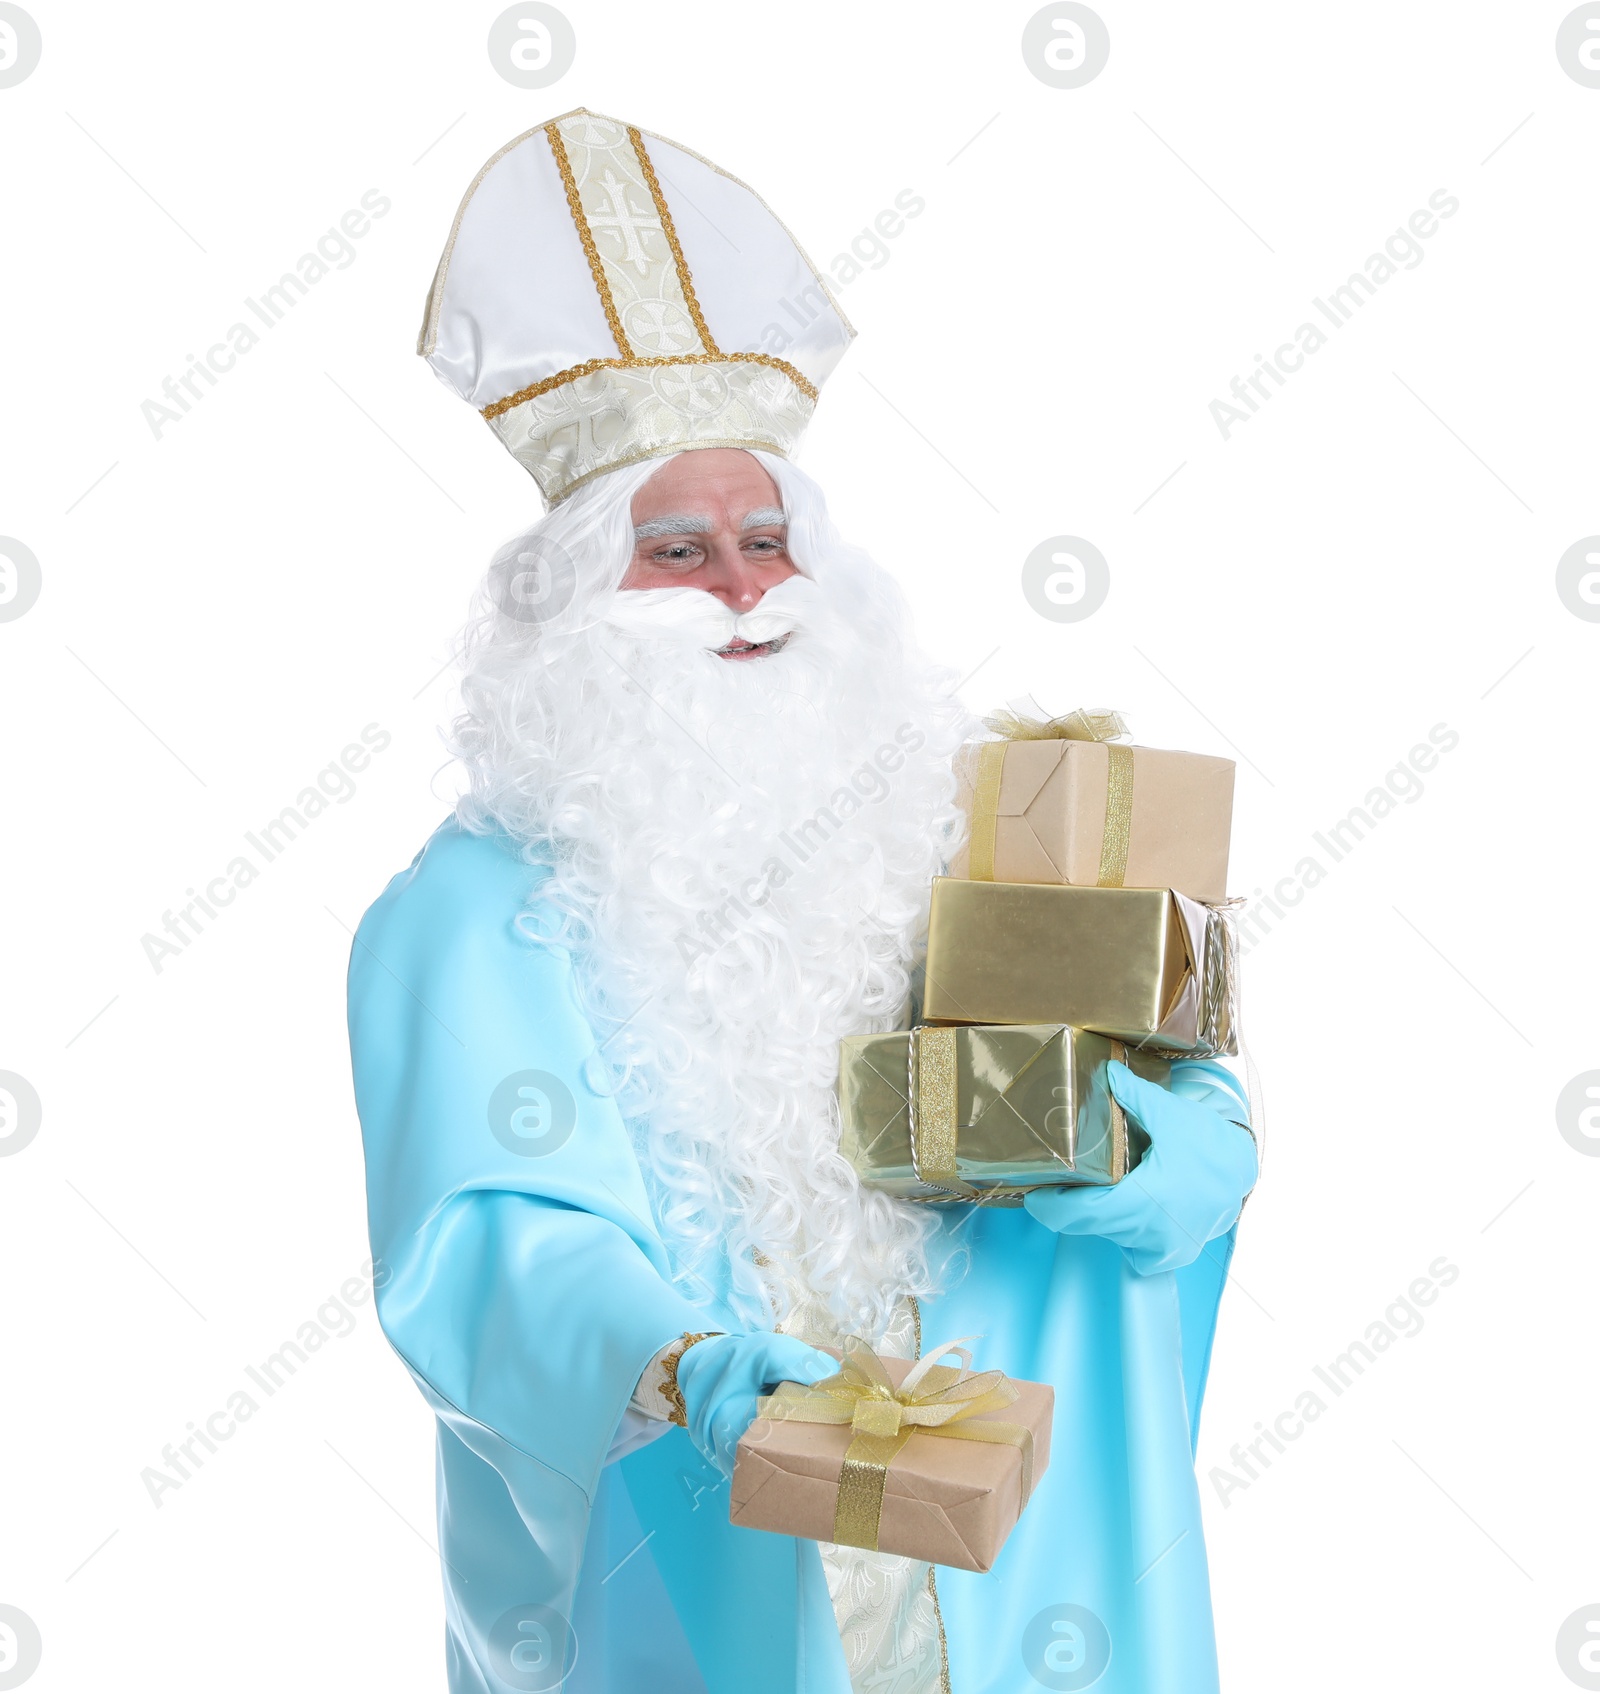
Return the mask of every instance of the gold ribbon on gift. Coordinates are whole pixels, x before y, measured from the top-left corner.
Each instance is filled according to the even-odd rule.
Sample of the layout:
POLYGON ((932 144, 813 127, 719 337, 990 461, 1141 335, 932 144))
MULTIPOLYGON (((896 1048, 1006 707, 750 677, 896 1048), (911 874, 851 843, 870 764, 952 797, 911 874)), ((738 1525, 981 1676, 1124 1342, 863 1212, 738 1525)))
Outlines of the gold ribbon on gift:
MULTIPOLYGON (((909 1062, 906 1094, 910 1158, 914 1175, 925 1185, 942 1189, 949 1198, 982 1202, 1018 1196, 1044 1183, 976 1189, 959 1174, 958 1040, 962 1032, 953 1027, 920 1026, 910 1031, 907 1040, 909 1062)), ((1108 1086, 1109 1180, 1118 1183, 1129 1170, 1129 1143, 1125 1114, 1108 1086)), ((1232 978, 1220 974, 1228 961, 1214 962, 1215 948, 1207 947, 1208 982, 1215 978, 1214 993, 1226 995, 1232 978)), ((1066 1132, 1067 1152, 1062 1162, 1068 1171, 1077 1169, 1077 1123, 1075 1113, 1066 1132)), ((1110 1059, 1126 1063, 1127 1046, 1114 1038, 1109 1040, 1110 1059)), ((1220 1022, 1223 1040, 1232 1022, 1220 1022)), ((1229 1002, 1224 1002, 1221 1017, 1226 1019, 1229 1002)))
POLYGON ((919 1180, 955 1197, 976 1198, 976 1191, 959 1177, 957 1166, 957 1029, 925 1026, 912 1030, 908 1042, 909 1069, 907 1095, 908 1125, 912 1170, 919 1180))
POLYGON ((1019 1391, 999 1370, 973 1372, 967 1336, 925 1353, 895 1389, 880 1357, 866 1341, 854 1335, 845 1339, 840 1371, 809 1386, 785 1382, 758 1403, 760 1417, 849 1426, 853 1433, 843 1461, 835 1513, 833 1540, 838 1544, 876 1550, 889 1466, 914 1434, 1013 1445, 1021 1455, 1021 1502, 1025 1506, 1032 1489, 1033 1440, 1031 1431, 1020 1425, 978 1419, 978 1415, 1013 1404, 1019 1391), (959 1369, 937 1362, 952 1353, 962 1360, 959 1369))
POLYGON ((1245 900, 1238 897, 1206 905, 1202 1002, 1204 1013, 1198 1033, 1201 1045, 1196 1057, 1235 1053, 1240 1045, 1238 998, 1239 966, 1237 916, 1245 900))
POLYGON ((1107 797, 1097 887, 1122 887, 1125 879, 1131 827, 1133 794, 1133 748, 1116 744, 1129 733, 1121 714, 1107 709, 1077 708, 1056 718, 1034 715, 1039 711, 1032 701, 1022 701, 984 719, 985 726, 1000 739, 980 744, 974 790, 968 872, 970 880, 993 881, 999 797, 1007 744, 1014 741, 1059 740, 1094 741, 1108 746, 1107 797))

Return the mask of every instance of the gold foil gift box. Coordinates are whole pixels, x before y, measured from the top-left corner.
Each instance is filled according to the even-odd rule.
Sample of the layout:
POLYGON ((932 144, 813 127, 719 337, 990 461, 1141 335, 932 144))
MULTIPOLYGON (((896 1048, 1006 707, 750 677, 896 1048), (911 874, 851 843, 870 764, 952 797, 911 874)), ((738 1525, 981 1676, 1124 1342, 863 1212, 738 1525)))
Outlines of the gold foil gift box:
POLYGON ((1235 770, 1233 761, 1199 754, 1121 744, 1126 729, 1116 713, 1079 710, 1054 719, 1035 718, 1016 708, 985 721, 1003 738, 966 747, 961 760, 962 800, 970 821, 969 841, 951 867, 953 875, 973 880, 1120 887, 1170 887, 1200 902, 1225 899, 1235 770))
POLYGON ((840 1048, 841 1150, 864 1184, 906 1199, 1016 1205, 1030 1188, 1061 1185, 1105 1185, 1117 1182, 1137 1163, 1145 1142, 1110 1093, 1105 1066, 1120 1058, 1148 1080, 1165 1083, 1170 1064, 1107 1037, 1057 1024, 1037 1026, 939 1027, 845 1039, 840 1048))
POLYGON ((936 1349, 916 1363, 880 1357, 858 1338, 849 1339, 839 1374, 808 1387, 788 1382, 760 1402, 761 1414, 739 1441, 731 1489, 730 1521, 738 1526, 900 1555, 972 1571, 989 1571, 1049 1462, 1053 1390, 1047 1385, 1006 1378, 1000 1371, 972 1372, 965 1348, 936 1349), (963 1359, 960 1368, 936 1362, 953 1352, 963 1359))
POLYGON ((1165 888, 1105 888, 967 881, 941 877, 933 882, 922 1018, 929 1023, 1018 1024, 1062 1023, 1114 1037, 1129 1044, 1189 1057, 1237 1051, 1233 1025, 1235 954, 1233 935, 1223 912, 1165 888))

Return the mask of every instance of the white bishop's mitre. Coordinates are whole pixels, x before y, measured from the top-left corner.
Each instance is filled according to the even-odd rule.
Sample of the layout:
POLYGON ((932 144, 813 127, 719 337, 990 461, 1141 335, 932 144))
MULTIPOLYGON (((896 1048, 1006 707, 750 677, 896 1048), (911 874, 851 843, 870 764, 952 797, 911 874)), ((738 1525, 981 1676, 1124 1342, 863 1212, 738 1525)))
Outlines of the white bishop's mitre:
POLYGON ((429 295, 418 349, 444 383, 478 409, 553 505, 597 474, 688 448, 736 447, 792 453, 814 409, 818 389, 855 335, 809 258, 756 192, 695 153, 638 128, 580 109, 520 135, 487 161, 461 203, 429 295))

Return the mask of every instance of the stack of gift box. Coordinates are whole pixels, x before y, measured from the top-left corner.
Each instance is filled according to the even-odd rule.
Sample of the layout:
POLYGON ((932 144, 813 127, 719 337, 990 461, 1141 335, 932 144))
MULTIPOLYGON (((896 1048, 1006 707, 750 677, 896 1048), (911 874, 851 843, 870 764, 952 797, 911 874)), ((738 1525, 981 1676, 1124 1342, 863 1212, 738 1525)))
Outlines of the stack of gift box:
MULTIPOLYGON (((1106 1066, 1117 1059, 1148 1079, 1166 1081, 1173 1058, 1236 1052, 1233 938, 1224 907, 1235 766, 1221 758, 1128 745, 1116 714, 1080 711, 1044 720, 1034 708, 988 720, 998 737, 969 746, 962 770, 969 845, 932 890, 923 999, 912 1029, 844 1041, 840 1067, 841 1148, 865 1184, 919 1202, 1015 1205, 1033 1187, 1116 1183, 1137 1165, 1144 1139, 1111 1096, 1106 1066)), ((736 1524, 916 1557, 971 1570, 989 1569, 1048 1462, 1053 1389, 969 1366, 882 1359, 852 1337, 839 1375, 809 1387, 784 1384, 740 1442, 729 1515, 736 1524)))
POLYGON ((988 721, 999 736, 967 747, 962 764, 962 796, 969 823, 967 847, 933 886, 921 1015, 910 1030, 844 1042, 839 1087, 843 1150, 865 1183, 908 1199, 1016 1204, 1030 1187, 1117 1182, 1138 1163, 1142 1139, 1110 1095, 1105 1068, 1115 1058, 1152 1080, 1165 1081, 1172 1058, 1235 1052, 1233 938, 1224 909, 1234 776, 1231 760, 1131 745, 1116 713, 1080 711, 1050 720, 1016 709, 988 721))

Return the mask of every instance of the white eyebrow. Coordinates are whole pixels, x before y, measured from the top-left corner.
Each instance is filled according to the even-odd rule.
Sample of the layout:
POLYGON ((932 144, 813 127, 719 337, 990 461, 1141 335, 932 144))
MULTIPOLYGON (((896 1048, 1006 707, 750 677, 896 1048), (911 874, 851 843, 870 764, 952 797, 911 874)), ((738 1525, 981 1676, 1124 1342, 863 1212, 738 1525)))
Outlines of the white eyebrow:
MULTIPOLYGON (((676 514, 657 518, 635 526, 634 533, 636 541, 643 541, 669 535, 711 533, 716 527, 710 518, 700 515, 676 514)), ((756 528, 786 526, 787 514, 781 507, 771 506, 753 509, 743 520, 742 530, 747 531, 756 528)))
POLYGON ((678 514, 660 517, 635 526, 634 533, 636 541, 642 541, 666 535, 711 533, 714 528, 713 520, 704 516, 678 514))

